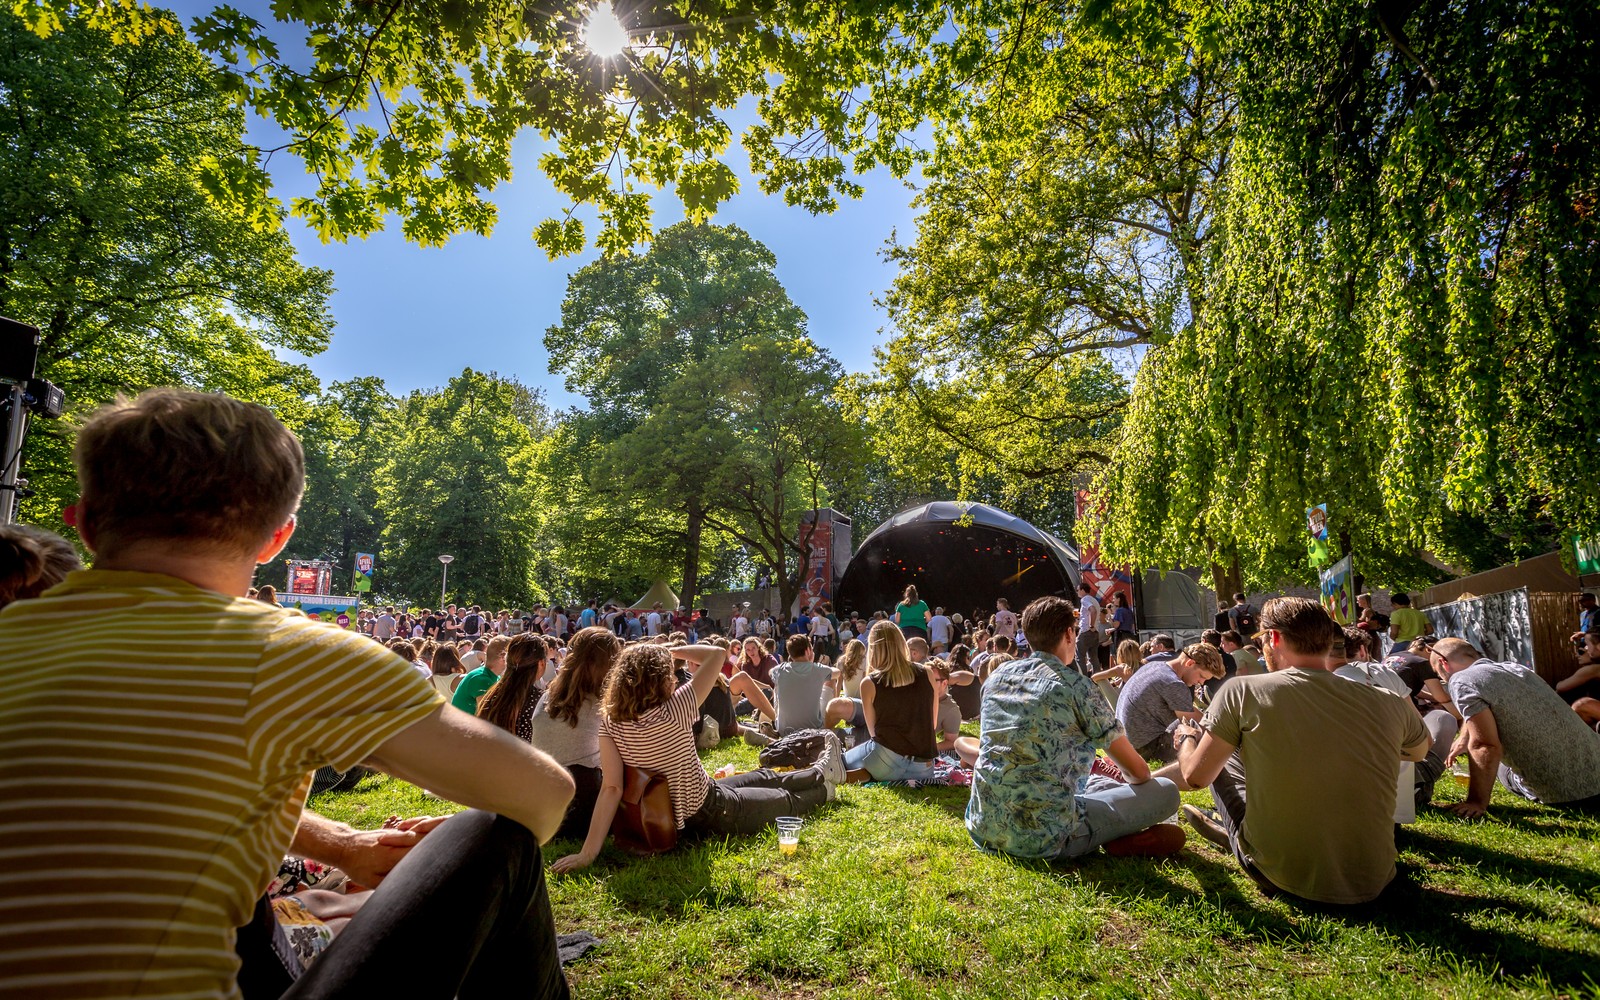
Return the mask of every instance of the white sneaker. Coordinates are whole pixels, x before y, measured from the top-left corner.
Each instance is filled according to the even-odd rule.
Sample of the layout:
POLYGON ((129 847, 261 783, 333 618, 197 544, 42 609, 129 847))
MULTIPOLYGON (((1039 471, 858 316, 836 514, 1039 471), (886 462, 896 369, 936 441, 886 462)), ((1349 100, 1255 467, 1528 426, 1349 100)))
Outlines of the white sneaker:
POLYGON ((842 742, 836 732, 826 731, 826 739, 823 751, 815 765, 822 774, 828 786, 830 800, 834 799, 837 786, 844 784, 846 780, 846 772, 842 742))

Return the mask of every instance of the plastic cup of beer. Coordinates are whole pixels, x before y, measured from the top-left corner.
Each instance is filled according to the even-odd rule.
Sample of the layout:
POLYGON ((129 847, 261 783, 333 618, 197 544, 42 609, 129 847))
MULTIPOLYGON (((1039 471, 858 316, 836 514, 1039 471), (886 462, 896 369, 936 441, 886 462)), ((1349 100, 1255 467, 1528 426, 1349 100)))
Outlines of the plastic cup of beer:
POLYGON ((785 855, 790 855, 796 853, 798 847, 799 831, 803 821, 798 817, 777 817, 775 823, 778 833, 778 844, 780 852, 785 855))

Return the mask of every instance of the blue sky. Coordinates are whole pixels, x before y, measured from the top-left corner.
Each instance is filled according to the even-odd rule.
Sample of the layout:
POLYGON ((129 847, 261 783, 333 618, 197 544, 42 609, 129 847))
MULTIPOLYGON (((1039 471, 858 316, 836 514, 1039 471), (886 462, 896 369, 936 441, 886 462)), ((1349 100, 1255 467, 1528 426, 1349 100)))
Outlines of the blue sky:
MULTIPOLYGON (((345 244, 324 244, 302 221, 290 218, 286 228, 304 263, 332 270, 337 290, 330 304, 336 327, 330 349, 306 361, 324 382, 370 374, 382 377, 395 393, 442 384, 464 367, 497 371, 546 390, 548 400, 558 408, 580 400, 565 393, 559 377, 550 375, 542 336, 558 320, 569 274, 594 259, 594 252, 551 262, 530 237, 535 224, 567 207, 536 167, 542 143, 537 135, 524 135, 514 145, 514 178, 492 194, 501 218, 492 236, 459 235, 441 248, 422 248, 405 242, 395 218, 384 232, 345 244)), ((892 231, 906 241, 913 236, 912 191, 883 169, 858 179, 866 189, 862 199, 843 202, 837 212, 819 217, 760 193, 736 138, 728 160, 741 177, 741 193, 724 205, 713 221, 738 225, 775 252, 779 279, 808 317, 810 334, 853 372, 867 368, 887 320, 872 299, 887 288, 895 272, 880 256, 892 231)), ((281 153, 270 162, 276 195, 285 201, 312 192, 312 182, 295 158, 281 153)), ((654 194, 656 227, 665 228, 683 217, 671 190, 654 194)), ((203 0, 185 0, 171 5, 186 24, 214 6, 203 0)), ((254 0, 237 6, 267 23, 272 19, 267 4, 254 0)), ((592 237, 592 212, 585 220, 592 237)))

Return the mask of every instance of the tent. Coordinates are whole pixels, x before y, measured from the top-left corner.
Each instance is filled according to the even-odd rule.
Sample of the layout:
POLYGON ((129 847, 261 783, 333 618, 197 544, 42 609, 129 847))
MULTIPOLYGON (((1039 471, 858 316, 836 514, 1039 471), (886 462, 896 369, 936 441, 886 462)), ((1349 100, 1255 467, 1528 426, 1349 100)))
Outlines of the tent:
POLYGON ((657 580, 651 586, 645 595, 628 607, 636 609, 649 609, 659 602, 665 611, 678 611, 680 604, 679 599, 665 581, 657 580))
POLYGON ((995 507, 979 503, 934 502, 896 514, 865 538, 845 569, 834 603, 837 611, 868 613, 893 609, 907 584, 914 584, 928 604, 966 615, 977 609, 992 614, 997 598, 1006 597, 1015 612, 1037 597, 1053 594, 1073 598, 1080 578, 1078 551, 1063 540, 995 507))

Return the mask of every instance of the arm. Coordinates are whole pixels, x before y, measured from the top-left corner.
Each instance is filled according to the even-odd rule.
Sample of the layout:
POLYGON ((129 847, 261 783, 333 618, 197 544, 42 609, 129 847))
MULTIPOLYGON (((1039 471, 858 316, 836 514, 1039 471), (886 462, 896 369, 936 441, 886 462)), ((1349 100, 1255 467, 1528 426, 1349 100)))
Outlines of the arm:
POLYGON ((727 650, 719 646, 702 645, 676 647, 671 651, 673 656, 684 659, 695 665, 692 677, 692 682, 697 704, 703 702, 714 686, 727 655, 727 650))
POLYGON ((443 822, 444 818, 417 818, 403 821, 399 826, 361 832, 305 808, 302 813, 288 852, 343 870, 352 882, 366 888, 376 887, 414 845, 427 833, 443 822))
POLYGON ((602 786, 595 805, 586 839, 579 852, 562 857, 552 864, 552 871, 559 874, 579 870, 591 864, 605 844, 622 794, 623 762, 614 742, 602 731, 599 737, 602 771, 602 786))
POLYGON ((1125 735, 1120 735, 1107 747, 1107 754, 1118 764, 1129 784, 1134 785, 1142 784, 1150 780, 1151 775, 1148 764, 1131 745, 1125 735))
POLYGON ((1197 788, 1210 785, 1218 776, 1228 760, 1236 750, 1235 746, 1190 723, 1185 723, 1175 732, 1178 754, 1179 773, 1190 787, 1197 788))
POLYGON ((1431 678, 1423 682, 1423 690, 1436 702, 1459 721, 1461 720, 1461 714, 1452 701, 1444 685, 1437 678, 1431 678))
POLYGON ((553 759, 500 728, 443 704, 431 714, 388 740, 368 758, 372 766, 461 804, 502 814, 526 826, 544 844, 560 825, 575 788, 569 774, 553 759))
POLYGON ((1559 692, 1568 691, 1600 676, 1600 663, 1590 663, 1579 667, 1577 671, 1555 685, 1555 690, 1559 692))
POLYGON ((949 682, 957 686, 969 686, 977 681, 976 675, 972 672, 968 670, 957 670, 950 673, 949 682))
POLYGON ((1491 710, 1485 708, 1467 719, 1463 728, 1466 750, 1471 762, 1468 794, 1465 801, 1452 807, 1454 814, 1467 818, 1475 818, 1486 814, 1503 751, 1498 736, 1497 725, 1491 710))
POLYGON ((874 707, 875 685, 870 680, 863 678, 860 689, 863 711, 869 735, 875 739, 875 711, 874 707))

